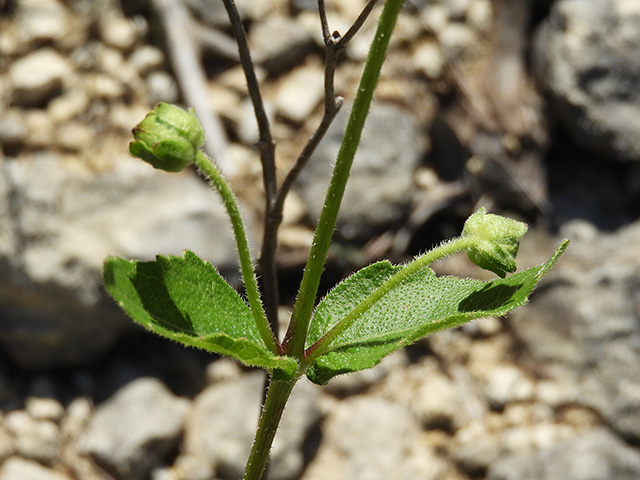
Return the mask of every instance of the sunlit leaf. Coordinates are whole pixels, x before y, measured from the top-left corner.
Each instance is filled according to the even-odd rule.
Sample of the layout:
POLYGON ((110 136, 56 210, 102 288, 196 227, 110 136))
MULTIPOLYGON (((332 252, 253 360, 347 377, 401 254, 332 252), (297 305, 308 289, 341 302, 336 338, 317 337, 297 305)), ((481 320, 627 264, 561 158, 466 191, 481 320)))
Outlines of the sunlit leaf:
POLYGON ((193 252, 185 251, 182 257, 172 256, 157 256, 155 261, 132 261, 117 257, 109 257, 104 263, 104 280, 107 290, 131 318, 151 331, 181 343, 236 358, 247 365, 281 370, 288 375, 293 375, 298 367, 294 358, 276 355, 267 348, 261 338, 248 306, 237 293, 218 273, 212 265, 196 256, 193 252))

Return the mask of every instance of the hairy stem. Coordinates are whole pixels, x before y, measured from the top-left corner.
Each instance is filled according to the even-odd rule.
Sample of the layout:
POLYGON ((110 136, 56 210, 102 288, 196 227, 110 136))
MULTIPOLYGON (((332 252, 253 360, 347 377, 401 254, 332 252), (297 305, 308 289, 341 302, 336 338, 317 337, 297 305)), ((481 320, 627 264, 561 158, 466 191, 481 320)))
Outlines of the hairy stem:
POLYGON ((322 272, 335 226, 339 208, 343 197, 354 156, 359 144, 366 116, 369 110, 373 95, 387 51, 390 38, 404 0, 387 0, 380 17, 376 34, 372 43, 350 117, 346 129, 315 234, 314 239, 303 276, 285 341, 285 352, 300 359, 303 354, 305 340, 322 272))
POLYGON ((271 447, 286 403, 297 380, 297 377, 289 380, 278 380, 271 377, 267 395, 259 421, 255 439, 246 465, 243 480, 260 480, 267 463, 271 447))
POLYGON ((241 271, 248 301, 255 321, 262 339, 266 345, 273 353, 280 354, 277 342, 272 331, 261 303, 257 280, 253 266, 250 249, 245 229, 236 198, 228 184, 218 169, 209 157, 199 150, 194 161, 197 166, 212 183, 220 195, 230 219, 238 250, 241 271))
MULTIPOLYGON (((267 207, 260 264, 263 280, 262 284, 265 297, 265 304, 267 315, 271 319, 270 312, 271 308, 277 308, 279 301, 278 297, 276 260, 277 234, 283 218, 282 214, 285 200, 299 175, 308 162, 339 111, 343 102, 342 97, 335 97, 334 82, 335 72, 339 55, 353 37, 362 26, 378 0, 370 0, 343 38, 338 32, 330 33, 323 0, 319 0, 318 5, 325 47, 324 91, 324 113, 319 125, 303 149, 275 195, 273 202, 269 203, 267 207)), ((277 333, 271 321, 273 330, 277 333)))

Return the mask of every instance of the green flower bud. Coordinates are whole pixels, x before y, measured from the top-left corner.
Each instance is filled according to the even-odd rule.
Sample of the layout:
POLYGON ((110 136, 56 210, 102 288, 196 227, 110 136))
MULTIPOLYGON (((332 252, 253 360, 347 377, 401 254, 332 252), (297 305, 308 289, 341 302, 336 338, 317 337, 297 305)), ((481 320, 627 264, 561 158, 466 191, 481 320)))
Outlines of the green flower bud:
POLYGON ((494 273, 503 278, 505 277, 507 272, 511 273, 516 270, 515 257, 519 247, 519 241, 525 234, 528 228, 525 223, 497 215, 487 214, 485 208, 480 208, 466 220, 461 237, 475 237, 474 246, 467 250, 467 254, 470 260, 477 265, 494 273))
POLYGON ((204 144, 205 136, 204 131, 193 110, 185 111, 174 105, 166 103, 159 103, 133 130, 134 141, 130 143, 129 150, 132 155, 145 161, 155 168, 170 172, 178 172, 188 165, 194 162, 196 153, 204 144))

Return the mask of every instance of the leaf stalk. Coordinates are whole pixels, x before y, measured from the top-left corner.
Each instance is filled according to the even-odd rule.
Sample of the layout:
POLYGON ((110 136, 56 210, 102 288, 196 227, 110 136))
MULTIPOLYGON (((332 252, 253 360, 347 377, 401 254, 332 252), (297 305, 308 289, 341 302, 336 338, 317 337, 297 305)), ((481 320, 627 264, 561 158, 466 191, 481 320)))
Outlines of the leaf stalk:
POLYGON ((276 339, 271 329, 261 302, 257 279, 254 269, 247 235, 237 201, 229 185, 219 170, 210 158, 203 151, 198 151, 195 158, 195 164, 210 181, 219 193, 230 219, 237 246, 240 266, 248 302, 261 337, 268 349, 277 354, 281 353, 276 339))

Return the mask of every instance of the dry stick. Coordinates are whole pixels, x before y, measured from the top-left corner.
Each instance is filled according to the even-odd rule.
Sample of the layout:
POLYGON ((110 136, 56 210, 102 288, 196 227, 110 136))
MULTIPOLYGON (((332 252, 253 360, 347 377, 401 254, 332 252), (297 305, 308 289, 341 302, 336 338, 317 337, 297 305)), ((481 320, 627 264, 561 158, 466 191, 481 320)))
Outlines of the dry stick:
POLYGON ((365 6, 354 23, 342 37, 340 40, 340 48, 344 48, 348 42, 352 39, 362 26, 370 14, 376 4, 377 4, 378 0, 370 0, 365 6))
POLYGON ((281 224, 284 202, 293 185, 301 172, 306 165, 330 126, 342 106, 343 98, 335 96, 334 81, 336 67, 339 54, 362 26, 378 0, 370 0, 346 34, 342 36, 337 32, 330 33, 324 0, 318 0, 318 6, 323 36, 325 43, 325 72, 324 76, 325 98, 323 116, 319 125, 305 146, 277 192, 275 200, 267 212, 261 258, 261 270, 265 278, 264 285, 275 286, 264 293, 266 297, 273 298, 278 306, 277 275, 275 257, 278 230, 281 224), (274 276, 269 278, 269 272, 274 276))
POLYGON ((325 0, 318 0, 318 8, 321 24, 323 38, 325 42, 330 35, 330 31, 327 18, 326 11, 325 0))
MULTIPOLYGON (((259 131, 259 139, 257 146, 260 152, 263 172, 263 181, 265 192, 265 231, 269 215, 277 193, 277 184, 275 160, 275 144, 271 132, 270 124, 264 107, 254 66, 251 56, 245 31, 234 0, 223 0, 238 46, 241 64, 246 78, 248 90, 254 109, 259 131)), ((263 288, 263 301, 268 320, 275 335, 278 336, 278 321, 277 317, 278 297, 277 274, 275 262, 272 258, 265 258, 263 253, 260 258, 259 263, 260 269, 263 279, 261 283, 263 288)))
POLYGON ((209 110, 207 97, 206 76, 197 55, 198 48, 192 34, 192 21, 184 3, 171 0, 153 0, 154 7, 163 25, 165 31, 171 62, 186 103, 193 106, 205 132, 207 140, 205 148, 209 156, 213 158, 220 169, 226 175, 236 174, 228 158, 227 140, 221 123, 217 116, 209 110))

